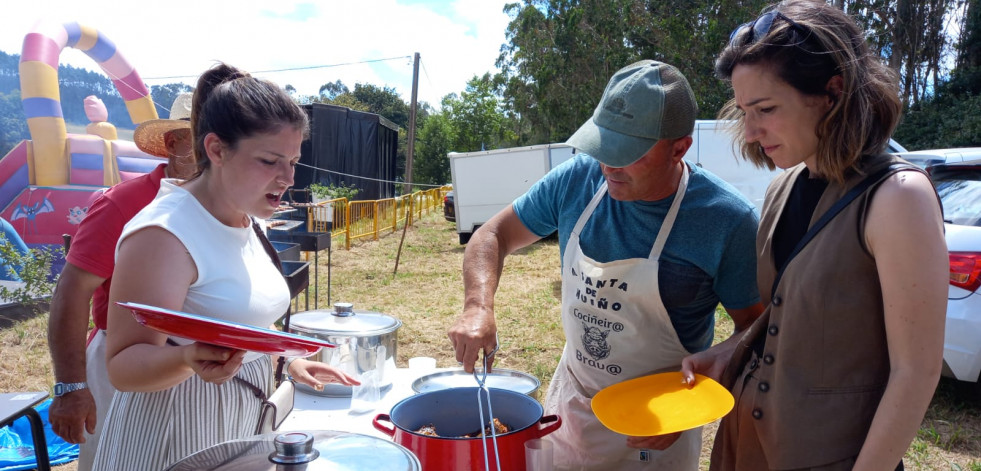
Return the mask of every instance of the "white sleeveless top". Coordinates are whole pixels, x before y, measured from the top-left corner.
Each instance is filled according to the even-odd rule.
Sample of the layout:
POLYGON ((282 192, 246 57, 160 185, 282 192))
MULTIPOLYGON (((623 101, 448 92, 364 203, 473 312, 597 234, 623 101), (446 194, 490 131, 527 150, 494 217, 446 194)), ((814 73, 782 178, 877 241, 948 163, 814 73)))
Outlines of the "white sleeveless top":
MULTIPOLYGON (((196 267, 197 279, 190 287, 182 308, 185 312, 263 328, 267 328, 285 313, 290 301, 288 288, 279 268, 275 267, 253 229, 230 227, 220 222, 205 209, 192 194, 175 184, 180 180, 163 179, 157 197, 125 225, 116 250, 117 257, 120 243, 131 234, 143 228, 154 226, 162 228, 176 236, 188 251, 196 267)), ((261 357, 260 353, 250 352, 246 355, 245 363, 261 357)), ((180 344, 191 343, 184 339, 174 338, 180 344)))

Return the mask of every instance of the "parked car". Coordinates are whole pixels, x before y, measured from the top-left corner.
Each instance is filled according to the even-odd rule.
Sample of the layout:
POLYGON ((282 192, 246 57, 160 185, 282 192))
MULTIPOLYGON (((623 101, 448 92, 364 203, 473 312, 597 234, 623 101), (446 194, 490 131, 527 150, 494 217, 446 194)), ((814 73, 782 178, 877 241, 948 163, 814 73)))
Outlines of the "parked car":
POLYGON ((968 148, 957 148, 935 149, 912 151, 907 151, 891 152, 910 162, 923 168, 927 168, 934 165, 945 164, 957 164, 961 163, 981 161, 981 147, 970 147, 968 148))
POLYGON ((443 203, 443 211, 444 217, 447 221, 454 222, 456 221, 456 216, 454 197, 454 193, 452 190, 447 192, 444 196, 443 203))
POLYGON ((904 152, 909 152, 906 148, 893 139, 890 139, 887 147, 886 152, 893 154, 904 152))
POLYGON ((945 234, 950 258, 950 275, 944 349, 944 375, 975 384, 975 389, 981 393, 981 291, 981 189, 981 161, 970 164, 948 164, 931 166, 928 170, 942 202, 945 225, 945 234))

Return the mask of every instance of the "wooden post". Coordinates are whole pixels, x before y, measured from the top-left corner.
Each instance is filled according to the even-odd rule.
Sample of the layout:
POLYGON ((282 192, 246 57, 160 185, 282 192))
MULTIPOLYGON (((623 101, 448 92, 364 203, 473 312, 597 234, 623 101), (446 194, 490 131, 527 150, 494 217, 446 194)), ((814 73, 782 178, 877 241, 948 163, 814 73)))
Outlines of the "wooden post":
POLYGON ((414 55, 413 72, 413 78, 411 96, 409 123, 407 142, 407 150, 405 176, 405 183, 403 187, 403 194, 409 194, 412 190, 413 177, 412 172, 413 167, 416 121, 417 98, 420 55, 417 51, 414 55))
POLYGON ((349 251, 351 240, 350 234, 351 218, 351 205, 349 200, 345 205, 345 249, 349 251))

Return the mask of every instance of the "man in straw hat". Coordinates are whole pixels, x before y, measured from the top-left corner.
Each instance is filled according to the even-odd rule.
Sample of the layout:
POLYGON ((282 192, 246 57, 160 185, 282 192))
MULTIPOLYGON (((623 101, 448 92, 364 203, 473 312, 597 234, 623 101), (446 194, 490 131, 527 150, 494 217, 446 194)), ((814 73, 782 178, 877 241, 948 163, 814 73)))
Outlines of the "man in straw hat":
POLYGON ((121 183, 109 189, 93 203, 74 237, 51 302, 48 337, 56 382, 54 399, 49 410, 49 418, 54 432, 68 442, 80 444, 78 471, 87 471, 91 469, 105 415, 115 391, 110 382, 106 371, 104 346, 107 310, 115 247, 124 225, 156 196, 162 178, 188 178, 194 170, 190 122, 192 93, 181 93, 171 107, 170 119, 157 119, 141 123, 134 133, 134 141, 142 151, 167 159, 167 163, 160 165, 148 174, 121 183), (90 300, 92 317, 95 327, 86 346, 90 300))
POLYGON ((555 469, 622 470, 697 470, 701 444, 701 429, 654 437, 626 437, 604 427, 591 410, 591 398, 603 388, 637 377, 680 369, 682 359, 713 344, 715 307, 721 302, 733 319, 737 331, 749 326, 762 310, 756 285, 754 242, 758 222, 753 205, 723 180, 682 159, 690 147, 697 109, 692 90, 678 68, 647 59, 620 69, 611 79, 592 117, 567 142, 582 152, 556 168, 473 234, 464 256, 465 308, 449 332, 458 359, 469 372, 482 351, 491 352, 496 342, 494 299, 505 256, 557 231, 560 245, 562 290, 561 317, 567 343, 546 395, 545 414, 558 414, 565 423, 545 439, 553 444, 555 469))

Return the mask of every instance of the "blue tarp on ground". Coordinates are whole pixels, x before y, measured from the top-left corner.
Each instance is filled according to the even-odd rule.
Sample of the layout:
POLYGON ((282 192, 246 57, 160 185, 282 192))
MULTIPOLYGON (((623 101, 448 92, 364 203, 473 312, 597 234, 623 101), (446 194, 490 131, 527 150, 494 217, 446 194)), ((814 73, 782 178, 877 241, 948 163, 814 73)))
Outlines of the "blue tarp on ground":
MULTIPOLYGON (((0 244, 6 243, 11 244, 18 253, 24 255, 28 253, 28 248, 14 228, 9 222, 0 217, 0 244)), ((18 275, 20 268, 19 266, 9 266, 6 261, 0 261, 0 280, 15 281, 21 281, 18 275)))
MULTIPOLYGON (((26 417, 21 417, 10 426, 0 429, 0 471, 15 471, 36 469, 36 461, 30 425, 26 417)), ((49 399, 35 407, 44 422, 44 430, 50 462, 51 465, 63 464, 77 459, 79 452, 78 444, 68 444, 53 432, 48 417, 48 409, 52 400, 49 399)))

